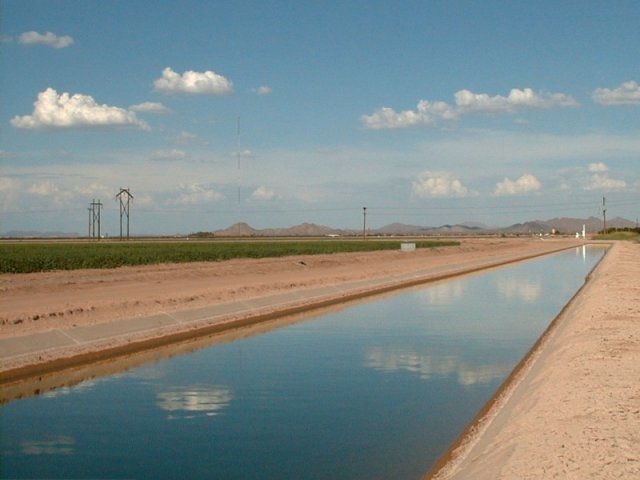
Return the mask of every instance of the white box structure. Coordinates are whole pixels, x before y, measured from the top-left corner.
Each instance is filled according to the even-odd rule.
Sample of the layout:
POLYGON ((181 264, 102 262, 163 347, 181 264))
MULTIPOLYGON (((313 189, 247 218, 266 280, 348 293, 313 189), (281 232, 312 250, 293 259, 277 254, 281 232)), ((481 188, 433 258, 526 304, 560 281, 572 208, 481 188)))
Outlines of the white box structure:
POLYGON ((416 244, 414 243, 403 242, 402 244, 401 242, 401 251, 406 252, 412 252, 416 250, 416 244))

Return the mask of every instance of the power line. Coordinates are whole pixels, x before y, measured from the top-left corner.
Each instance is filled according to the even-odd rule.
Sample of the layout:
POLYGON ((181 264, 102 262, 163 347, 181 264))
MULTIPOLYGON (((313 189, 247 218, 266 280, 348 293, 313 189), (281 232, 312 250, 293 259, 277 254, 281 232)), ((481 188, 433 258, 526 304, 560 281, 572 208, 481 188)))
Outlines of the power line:
MULTIPOLYGON (((447 207, 430 205, 394 207, 381 205, 367 207, 368 211, 373 212, 377 215, 394 215, 398 214, 413 215, 422 215, 427 211, 455 212, 474 211, 488 211, 499 214, 527 213, 532 212, 543 212, 552 209, 556 212, 585 209, 595 209, 596 205, 592 202, 540 204, 532 205, 479 205, 453 206, 447 207)), ((348 207, 287 208, 251 208, 243 209, 242 212, 246 214, 305 213, 312 213, 351 212, 362 211, 362 207, 348 207)), ((161 209, 140 209, 141 212, 156 213, 171 213, 200 214, 204 213, 235 214, 238 210, 228 209, 203 209, 191 208, 169 209, 163 208, 161 209)), ((609 202, 609 205, 621 206, 634 204, 637 202, 609 202)))

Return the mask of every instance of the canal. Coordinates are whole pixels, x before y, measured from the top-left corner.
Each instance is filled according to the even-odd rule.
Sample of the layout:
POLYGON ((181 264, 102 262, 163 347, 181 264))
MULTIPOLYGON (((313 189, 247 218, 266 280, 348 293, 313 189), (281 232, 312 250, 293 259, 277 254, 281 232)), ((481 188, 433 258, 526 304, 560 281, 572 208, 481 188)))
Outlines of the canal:
POLYGON ((417 479, 426 473, 502 383, 584 281, 605 250, 599 247, 581 247, 533 260, 375 298, 308 318, 277 329, 208 347, 4 404, 0 410, 1 460, 1 478, 81 478, 352 479, 417 479))

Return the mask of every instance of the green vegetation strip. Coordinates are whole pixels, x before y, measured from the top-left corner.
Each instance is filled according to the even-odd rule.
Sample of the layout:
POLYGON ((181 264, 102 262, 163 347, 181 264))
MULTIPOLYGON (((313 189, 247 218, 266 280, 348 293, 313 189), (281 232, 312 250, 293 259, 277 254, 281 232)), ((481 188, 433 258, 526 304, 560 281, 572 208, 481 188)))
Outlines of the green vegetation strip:
MULTIPOLYGON (((401 242, 369 240, 363 241, 311 240, 307 241, 262 241, 214 242, 133 242, 113 243, 109 242, 93 243, 9 243, 0 245, 0 273, 24 273, 57 270, 70 270, 92 268, 112 268, 125 266, 206 261, 219 261, 237 258, 257 258, 278 257, 292 255, 307 255, 385 250, 399 250, 401 242)), ((429 248, 460 245, 455 241, 420 241, 415 243, 417 248, 429 248)))
POLYGON ((631 230, 632 231, 618 231, 610 232, 606 234, 600 234, 594 237, 595 240, 628 240, 638 242, 640 241, 640 232, 631 230))

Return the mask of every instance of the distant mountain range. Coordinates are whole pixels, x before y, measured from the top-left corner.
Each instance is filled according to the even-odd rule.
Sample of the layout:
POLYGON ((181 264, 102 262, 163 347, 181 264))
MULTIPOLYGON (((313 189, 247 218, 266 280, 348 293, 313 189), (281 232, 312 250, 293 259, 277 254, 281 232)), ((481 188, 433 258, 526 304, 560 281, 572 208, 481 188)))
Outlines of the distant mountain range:
MULTIPOLYGON (((399 223, 393 223, 380 228, 367 230, 367 235, 432 235, 489 234, 493 233, 516 234, 545 234, 554 232, 572 235, 577 232, 581 232, 584 224, 587 232, 592 234, 603 229, 603 220, 594 216, 586 219, 566 218, 555 218, 548 220, 536 220, 512 225, 504 228, 488 226, 474 222, 468 222, 453 225, 429 226, 410 225, 399 223)), ((227 237, 318 236, 349 236, 362 234, 362 230, 344 229, 336 229, 326 226, 306 223, 286 228, 278 228, 256 229, 245 223, 237 223, 227 228, 210 232, 217 237, 227 237)), ((617 217, 607 221, 607 228, 636 228, 636 223, 623 218, 617 217)))
MULTIPOLYGON (((486 225, 475 222, 465 222, 460 224, 435 226, 423 226, 398 223, 394 223, 375 229, 367 229, 367 235, 377 236, 403 235, 407 236, 420 235, 454 235, 477 234, 546 234, 554 231, 571 235, 581 231, 584 224, 587 232, 594 233, 603 229, 603 219, 595 217, 590 217, 586 219, 568 218, 555 218, 548 220, 537 220, 519 223, 504 228, 486 225)), ((309 223, 305 223, 287 228, 276 228, 256 229, 245 223, 237 223, 227 228, 210 232, 199 232, 191 236, 240 237, 307 237, 330 236, 348 236, 361 235, 363 230, 351 229, 336 229, 331 227, 309 223)), ((51 238, 80 237, 79 233, 71 232, 10 231, 0 235, 4 238, 51 238)), ((607 228, 635 228, 637 223, 619 217, 607 220, 607 228)))

